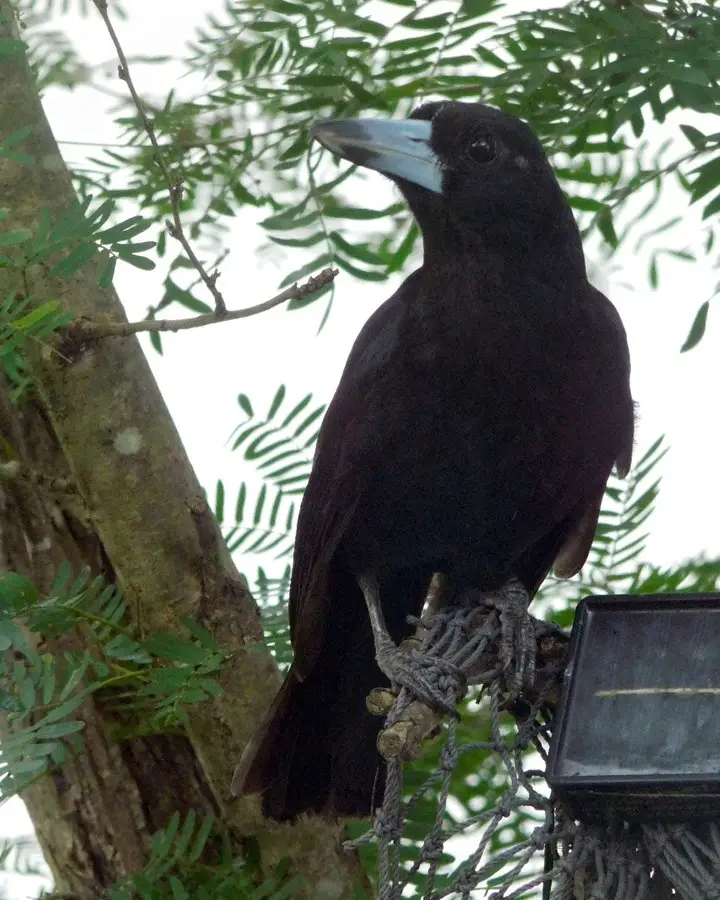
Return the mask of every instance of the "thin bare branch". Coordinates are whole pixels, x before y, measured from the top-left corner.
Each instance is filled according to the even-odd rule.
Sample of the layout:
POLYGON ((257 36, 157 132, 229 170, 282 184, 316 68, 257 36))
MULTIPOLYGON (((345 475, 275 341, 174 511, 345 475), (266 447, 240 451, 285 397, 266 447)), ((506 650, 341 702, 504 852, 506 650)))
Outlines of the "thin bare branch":
POLYGON ((264 312, 289 301, 300 300, 318 292, 332 281, 339 274, 339 269, 327 268, 301 285, 295 283, 277 295, 259 304, 239 310, 227 310, 221 313, 217 311, 185 319, 163 320, 144 320, 136 322, 101 322, 82 319, 77 319, 65 328, 65 340, 86 342, 108 337, 122 337, 144 332, 175 332, 249 317, 264 312))

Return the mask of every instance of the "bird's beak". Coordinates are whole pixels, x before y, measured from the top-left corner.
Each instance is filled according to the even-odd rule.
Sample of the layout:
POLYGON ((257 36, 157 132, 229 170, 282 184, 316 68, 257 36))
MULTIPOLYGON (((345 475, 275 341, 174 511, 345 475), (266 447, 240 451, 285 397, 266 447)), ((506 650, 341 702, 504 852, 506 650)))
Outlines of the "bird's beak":
POLYGON ((437 193, 442 193, 442 165, 430 146, 431 122, 422 120, 346 119, 342 120, 323 120, 316 123, 310 128, 310 138, 316 140, 333 153, 358 165, 376 170, 394 178, 399 178, 437 193))

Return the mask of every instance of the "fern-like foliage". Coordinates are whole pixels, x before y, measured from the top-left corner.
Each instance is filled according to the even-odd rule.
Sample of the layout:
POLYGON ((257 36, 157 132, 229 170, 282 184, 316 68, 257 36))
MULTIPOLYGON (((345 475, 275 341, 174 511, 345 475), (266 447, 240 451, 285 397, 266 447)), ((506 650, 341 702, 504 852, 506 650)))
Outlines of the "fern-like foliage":
POLYGON ((173 814, 167 826, 152 836, 150 857, 143 870, 117 883, 109 892, 109 900, 235 900, 240 897, 249 900, 289 900, 297 895, 304 883, 300 877, 287 877, 287 866, 281 866, 258 885, 258 875, 250 861, 233 858, 227 834, 211 815, 199 815, 192 809, 183 819, 177 812, 173 814))
MULTIPOLYGON (((73 205, 57 218, 52 217, 48 209, 43 210, 34 232, 26 228, 5 229, 3 224, 9 214, 7 209, 0 209, 0 269, 11 269, 23 276, 29 266, 55 258, 51 273, 59 278, 71 276, 90 263, 96 264, 98 283, 105 288, 112 284, 117 259, 143 269, 152 269, 156 264, 143 253, 156 245, 154 241, 139 242, 134 239, 151 227, 152 222, 137 215, 114 225, 107 225, 115 210, 115 202, 109 198, 92 208, 93 199, 89 196, 80 204, 73 205)), ((35 298, 13 293, 0 302, 0 362, 10 383, 13 399, 17 399, 31 381, 22 352, 30 342, 42 343, 54 332, 69 324, 73 316, 64 311, 57 300, 49 300, 38 305, 35 298)), ((33 160, 22 149, 32 129, 28 126, 5 137, 0 143, 0 156, 21 163, 32 164, 33 160)))
POLYGON ((667 450, 663 437, 659 437, 635 464, 625 481, 612 475, 606 490, 605 501, 601 510, 596 536, 590 553, 586 584, 594 589, 600 588, 607 593, 617 592, 620 587, 626 588, 628 583, 632 580, 639 560, 645 549, 648 534, 646 526, 655 506, 659 491, 660 479, 656 471, 667 450))
POLYGON ((5 838, 0 842, 0 871, 6 873, 15 875, 40 877, 47 878, 50 873, 43 857, 42 851, 34 835, 21 835, 21 836, 5 838))
POLYGON ((246 460, 255 464, 266 481, 290 496, 302 494, 308 478, 312 459, 311 449, 316 442, 319 430, 319 421, 325 409, 325 405, 312 405, 312 394, 308 394, 289 409, 286 403, 286 388, 282 384, 278 389, 265 416, 257 417, 247 395, 241 394, 238 399, 239 404, 248 416, 248 421, 233 431, 233 449, 242 450, 246 460))
MULTIPOLYGON (((310 393, 297 402, 288 403, 285 385, 280 385, 265 415, 257 415, 248 396, 242 393, 237 399, 247 419, 233 431, 231 438, 233 450, 242 452, 245 463, 252 467, 260 481, 259 489, 247 481, 241 483, 236 499, 233 524, 225 532, 225 539, 231 552, 241 551, 245 554, 271 554, 274 559, 288 558, 292 550, 298 498, 304 491, 310 472, 314 447, 325 406, 314 404, 310 393)), ((225 487, 220 480, 216 488, 215 513, 222 525, 225 521, 225 487)))
POLYGON ((116 727, 116 737, 157 732, 184 725, 188 706, 219 695, 221 688, 215 677, 228 655, 196 621, 182 619, 190 637, 160 632, 140 641, 128 619, 125 600, 116 587, 85 571, 75 575, 68 564, 60 566, 50 595, 42 597, 29 580, 11 571, 0 575, 0 651, 13 651, 0 657, 0 706, 7 714, 9 733, 0 746, 0 800, 15 795, 54 765, 63 764, 71 754, 82 751, 83 719, 75 714, 89 695, 95 693, 105 708, 119 710, 128 724, 116 727), (45 639, 68 633, 80 625, 92 640, 83 652, 66 652, 62 657, 38 653, 36 635, 45 639))
MULTIPOLYGON (((42 342, 54 331, 69 323, 72 317, 63 311, 58 301, 51 300, 28 310, 32 298, 14 294, 10 294, 0 305, 0 360, 11 387, 11 396, 15 401, 30 383, 30 377, 21 351, 29 344, 42 342)), ((3 257, 0 253, 0 268, 3 264, 3 257)), ((4 213, 0 209, 0 222, 4 213)))
MULTIPOLYGON (((288 499, 282 491, 263 484, 256 492, 244 481, 239 489, 235 506, 235 524, 225 533, 225 539, 231 552, 241 551, 245 554, 266 554, 273 553, 274 558, 280 559, 288 556, 292 549, 292 537, 295 524, 296 504, 288 499)), ((221 510, 220 494, 223 489, 219 480, 216 495, 216 511, 221 510)))
POLYGON ((281 669, 286 670, 292 661, 292 656, 287 609, 287 601, 290 584, 291 566, 287 564, 280 577, 270 578, 263 567, 259 567, 254 586, 254 594, 263 611, 263 621, 265 644, 273 654, 281 669))
POLYGON ((290 581, 289 559, 293 548, 297 506, 309 478, 315 445, 325 405, 314 403, 311 393, 298 400, 289 399, 285 385, 281 385, 275 394, 266 413, 258 416, 247 394, 238 395, 238 403, 246 418, 231 434, 232 450, 242 452, 246 467, 254 469, 255 486, 246 479, 240 484, 235 504, 233 524, 226 528, 225 489, 223 481, 218 481, 215 494, 215 513, 224 530, 224 537, 231 552, 241 551, 245 560, 253 553, 279 570, 270 573, 260 564, 254 579, 245 576, 262 608, 266 643, 283 669, 291 662, 287 613, 287 598, 290 581), (281 570, 276 564, 282 562, 281 570))

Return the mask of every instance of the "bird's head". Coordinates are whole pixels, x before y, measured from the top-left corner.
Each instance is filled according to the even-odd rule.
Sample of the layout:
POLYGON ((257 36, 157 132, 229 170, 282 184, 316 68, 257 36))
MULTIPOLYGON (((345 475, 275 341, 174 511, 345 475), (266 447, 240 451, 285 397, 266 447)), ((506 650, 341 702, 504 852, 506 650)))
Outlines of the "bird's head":
POLYGON ((312 127, 310 135, 333 153, 363 167, 379 171, 395 182, 405 197, 422 230, 426 244, 441 250, 467 245, 520 262, 524 257, 548 259, 548 254, 562 254, 567 273, 577 265, 585 272, 577 225, 539 141, 525 123, 497 109, 475 103, 431 102, 418 107, 407 120, 358 119, 320 121, 312 127))

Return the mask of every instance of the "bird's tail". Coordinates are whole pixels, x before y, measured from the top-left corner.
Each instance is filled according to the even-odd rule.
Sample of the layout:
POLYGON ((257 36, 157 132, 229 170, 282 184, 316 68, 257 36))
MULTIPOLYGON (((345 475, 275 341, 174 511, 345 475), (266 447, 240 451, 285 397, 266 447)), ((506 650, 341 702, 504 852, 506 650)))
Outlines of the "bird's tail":
POLYGON ((385 771, 375 743, 382 719, 367 712, 365 700, 369 692, 386 682, 376 665, 371 631, 362 596, 356 584, 349 583, 343 619, 333 623, 321 653, 308 675, 302 681, 293 666, 274 701, 262 727, 245 751, 234 775, 232 789, 234 794, 262 793, 264 815, 280 820, 292 819, 303 812, 319 812, 331 816, 369 816, 382 798, 385 771))

